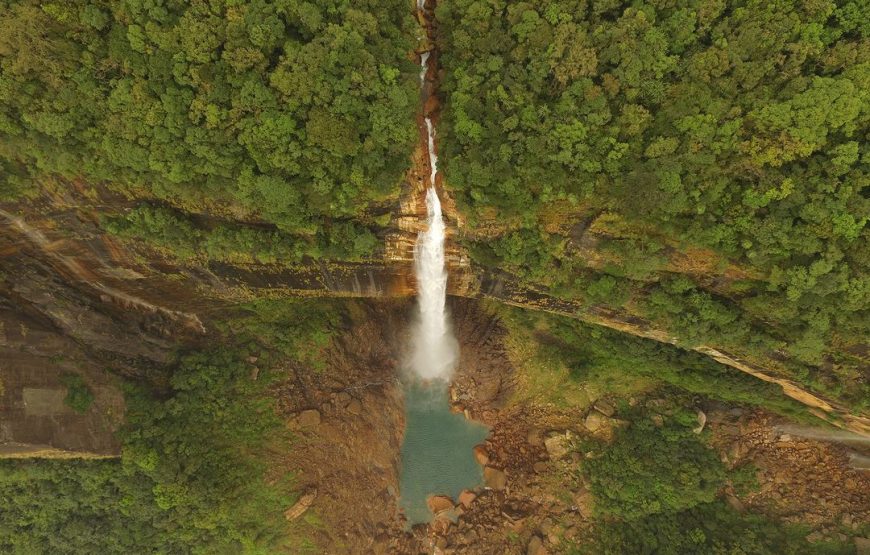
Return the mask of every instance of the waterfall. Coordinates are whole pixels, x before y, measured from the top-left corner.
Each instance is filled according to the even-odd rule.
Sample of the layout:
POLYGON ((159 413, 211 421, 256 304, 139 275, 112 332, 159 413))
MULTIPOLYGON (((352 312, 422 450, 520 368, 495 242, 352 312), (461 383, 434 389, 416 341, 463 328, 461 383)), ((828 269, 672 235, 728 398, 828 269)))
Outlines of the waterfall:
POLYGON ((430 52, 426 51, 421 54, 421 61, 420 80, 421 88, 424 84, 427 71, 428 67, 427 66, 428 60, 430 56, 430 52))
MULTIPOLYGON (((411 365, 417 376, 426 380, 439 379, 448 380, 456 362, 458 348, 448 324, 446 307, 447 273, 445 267, 445 226, 442 215, 440 200, 436 191, 437 157, 435 150, 435 130, 431 119, 426 116, 427 146, 430 166, 429 187, 426 193, 427 229, 418 235, 415 250, 415 273, 418 285, 418 297, 419 317, 415 332, 411 365)), ((421 54, 421 83, 425 80, 429 53, 421 54)))

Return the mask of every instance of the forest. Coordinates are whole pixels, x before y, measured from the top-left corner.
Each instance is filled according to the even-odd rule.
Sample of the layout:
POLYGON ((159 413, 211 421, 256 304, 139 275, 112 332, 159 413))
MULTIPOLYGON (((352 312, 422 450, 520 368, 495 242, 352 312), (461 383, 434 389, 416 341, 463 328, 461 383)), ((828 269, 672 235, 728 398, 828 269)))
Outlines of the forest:
MULTIPOLYGON (((870 542, 870 510, 824 501, 811 532, 788 497, 762 488, 752 462, 729 463, 717 444, 713 412, 736 414, 734 427, 747 428, 761 421, 820 427, 846 426, 835 415, 856 416, 870 411, 870 3, 867 0, 0 0, 0 355, 32 331, 25 324, 4 328, 4 312, 17 310, 105 363, 105 372, 122 384, 125 413, 118 453, 72 459, 0 459, 0 553, 320 554, 315 537, 337 552, 383 544, 421 531, 389 528, 401 519, 368 528, 332 517, 320 508, 348 505, 360 522, 368 522, 399 495, 385 485, 383 496, 361 488, 400 471, 359 446, 366 434, 401 442, 402 395, 390 389, 399 382, 403 352, 392 344, 414 334, 395 323, 412 319, 418 221, 428 207, 405 202, 425 149, 423 116, 434 118, 451 286, 468 288, 445 302, 461 348, 479 349, 480 360, 461 359, 459 374, 501 363, 485 403, 479 374, 468 379, 472 393, 451 389, 450 410, 488 421, 476 514, 463 503, 450 504, 456 534, 498 535, 497 551, 541 555, 860 555, 855 537, 870 542), (709 346, 827 400, 813 404, 694 349, 709 346), (368 473, 331 461, 300 477, 299 453, 312 445, 346 448, 368 473), (168 361, 129 356, 105 346, 132 329, 168 361), (300 483, 337 482, 339 494, 322 487, 313 510, 289 517, 306 491, 300 483), (323 288, 304 291, 281 282, 293 269, 313 269, 323 288), (386 236, 411 237, 408 259, 388 258, 386 236), (569 494, 569 485, 584 483, 595 509, 585 516, 569 494), (330 263, 367 268, 333 289, 330 263), (399 293, 374 281, 404 263, 399 293), (31 275, 49 274, 50 292, 22 285, 31 275), (611 424, 610 435, 583 427, 590 414, 611 424), (549 536, 567 520, 578 536, 549 536), (530 298, 494 293, 509 283, 530 298), (430 52, 431 71, 420 73, 420 53, 430 52), (300 425, 301 413, 317 413, 311 429, 300 425), (262 288, 243 280, 262 270, 262 288), (369 279, 376 299, 327 298, 365 296, 369 279), (549 448, 569 437, 559 457, 549 448)), ((99 387, 64 370, 60 382, 64 418, 86 418, 101 409, 99 387)), ((810 448, 768 427, 748 459, 764 449, 803 450, 842 468, 860 489, 844 447, 810 448)), ((822 488, 833 465, 804 476, 804 489, 822 488)), ((56 354, 36 349, 55 372, 56 354)))
POLYGON ((602 514, 596 529, 592 552, 605 554, 636 553, 656 553, 667 555, 722 553, 750 553, 762 555, 813 553, 843 553, 848 548, 838 543, 808 545, 799 526, 783 526, 758 514, 742 514, 716 495, 726 484, 738 490, 755 487, 752 467, 741 467, 727 471, 711 449, 706 447, 690 429, 694 424, 694 415, 672 407, 666 423, 659 428, 641 411, 634 411, 632 425, 618 436, 612 445, 585 445, 586 449, 604 450, 600 456, 582 467, 599 502, 596 509, 602 514))
POLYGON ((870 110, 870 6, 865 2, 725 2, 713 0, 627 2, 545 1, 538 3, 461 0, 440 4, 444 100, 442 160, 447 180, 470 224, 464 238, 482 264, 504 267, 563 296, 614 307, 634 303, 638 313, 684 337, 687 344, 717 343, 744 354, 781 352, 795 361, 789 373, 814 387, 847 395, 855 407, 866 407, 868 393, 862 361, 851 350, 865 339, 870 303, 868 161, 870 110), (728 279, 676 272, 670 254, 695 251, 711 261, 713 275, 729 268, 728 279), (594 266, 575 241, 591 224, 599 229, 597 250, 605 253, 605 261, 594 266), (825 377, 811 369, 819 365, 831 370, 825 377))
POLYGON ((5 501, 0 516, 0 551, 11 554, 160 553, 237 553, 268 554, 287 547, 290 540, 282 511, 297 498, 292 470, 282 467, 281 459, 294 442, 275 409, 273 385, 284 377, 281 371, 265 372, 252 382, 248 358, 255 354, 265 370, 280 361, 280 366, 297 363, 315 372, 320 362, 320 350, 326 345, 344 314, 342 305, 299 301, 257 301, 238 307, 221 325, 221 347, 179 353, 178 360, 167 368, 152 371, 146 380, 128 380, 126 424, 120 435, 123 443, 121 459, 43 460, 0 460, 0 496, 5 501))
MULTIPOLYGON (((0 107, 0 151, 5 177, 0 198, 16 198, 50 176, 103 184, 132 198, 160 200, 191 213, 221 214, 268 224, 313 251, 319 242, 339 243, 354 219, 373 225, 370 215, 378 203, 395 196, 415 134, 413 120, 417 90, 414 66, 407 55, 414 47, 414 20, 401 1, 348 3, 327 1, 177 2, 75 0, 71 2, 6 1, 0 4, 0 107)), ((356 224, 364 238, 368 231, 356 224)))

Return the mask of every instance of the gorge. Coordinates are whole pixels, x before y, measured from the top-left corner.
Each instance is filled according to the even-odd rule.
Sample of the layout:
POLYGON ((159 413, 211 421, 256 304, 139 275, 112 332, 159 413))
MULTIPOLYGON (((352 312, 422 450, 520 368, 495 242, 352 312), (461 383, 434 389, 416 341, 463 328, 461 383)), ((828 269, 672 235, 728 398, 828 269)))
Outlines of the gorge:
MULTIPOLYGON (((452 412, 447 392, 458 360, 458 343, 453 334, 446 305, 448 276, 445 264, 445 228, 438 191, 438 175, 433 112, 424 116, 425 130, 425 149, 428 159, 429 173, 425 196, 426 212, 426 228, 419 233, 414 252, 414 261, 418 311, 411 336, 409 371, 405 378, 405 398, 406 424, 401 454, 400 503, 409 525, 429 522, 434 517, 431 500, 439 495, 455 501, 463 490, 474 488, 482 481, 482 470, 472 456, 472 448, 486 438, 487 428, 470 422, 460 413, 452 412)), ((431 52, 420 52, 421 105, 425 106, 432 91, 426 87, 426 76, 437 71, 437 67, 429 68, 431 52)), ((420 0, 418 11, 424 20, 428 19, 424 2, 420 0)))
POLYGON ((0 6, 0 499, 0 551, 14 553, 287 553, 513 554, 648 553, 863 554, 870 543, 868 297, 866 138, 868 122, 866 18, 853 1, 780 4, 462 0, 175 2, 12 0, 0 6))

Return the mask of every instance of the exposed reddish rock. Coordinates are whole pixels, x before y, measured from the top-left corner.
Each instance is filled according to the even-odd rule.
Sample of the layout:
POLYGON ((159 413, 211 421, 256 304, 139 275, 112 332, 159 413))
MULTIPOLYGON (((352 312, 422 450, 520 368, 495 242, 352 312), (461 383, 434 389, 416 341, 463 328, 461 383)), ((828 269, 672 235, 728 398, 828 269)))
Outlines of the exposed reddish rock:
POLYGON ((489 460, 489 454, 484 444, 478 444, 473 449, 473 454, 476 461, 479 465, 484 466, 488 464, 489 460))
POLYGON ((463 490, 458 497, 458 503, 467 509, 470 508, 475 499, 478 498, 476 494, 468 490, 463 490))
POLYGON ((432 513, 436 515, 444 511, 448 511, 454 508, 453 500, 450 497, 442 495, 430 495, 427 499, 427 506, 432 513))
POLYGON ((423 111, 425 116, 429 117, 438 112, 440 105, 440 101, 436 95, 431 95, 425 102, 423 111))

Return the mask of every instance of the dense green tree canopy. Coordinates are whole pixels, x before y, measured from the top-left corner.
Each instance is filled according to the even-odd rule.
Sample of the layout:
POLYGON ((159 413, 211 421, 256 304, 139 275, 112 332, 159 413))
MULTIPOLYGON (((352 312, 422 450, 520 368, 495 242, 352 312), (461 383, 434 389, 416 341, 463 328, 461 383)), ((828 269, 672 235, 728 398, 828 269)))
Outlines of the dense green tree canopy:
POLYGON ((806 532, 799 527, 778 523, 762 515, 737 511, 720 497, 726 482, 734 488, 756 487, 752 466, 727 470, 715 452, 704 444, 703 438, 691 430, 696 424, 694 412, 674 407, 673 401, 681 395, 671 391, 668 402, 660 398, 656 406, 665 414, 658 423, 653 423, 651 412, 644 409, 629 409, 627 426, 618 431, 612 442, 597 441, 587 442, 584 448, 589 455, 582 465, 582 472, 594 494, 597 517, 592 535, 583 540, 575 553, 615 555, 628 554, 685 555, 800 554, 848 553, 850 549, 843 544, 807 543, 806 532))
POLYGON ((322 218, 354 218, 373 201, 396 192, 413 142, 417 83, 408 53, 413 49, 415 23, 404 1, 260 0, 245 2, 226 0, 195 1, 85 0, 50 2, 19 0, 0 2, 0 155, 9 170, 36 178, 47 174, 101 181, 145 197, 157 197, 196 211, 220 202, 232 204, 289 232, 310 234, 324 225, 322 218))
POLYGON ((833 368, 854 388, 855 363, 841 346, 860 341, 867 329, 870 286, 868 170, 870 118, 870 9, 865 1, 748 1, 694 0, 630 2, 459 0, 439 4, 445 103, 442 126, 442 158, 447 180, 472 224, 468 237, 479 260, 502 265, 565 294, 607 303, 602 282, 587 294, 586 265, 568 236, 584 218, 605 214, 615 221, 629 222, 635 232, 598 245, 620 262, 603 269, 636 293, 659 295, 639 308, 695 344, 704 341, 779 350, 801 362, 833 368), (721 284, 712 296, 705 284, 665 279, 667 245, 678 250, 697 245, 742 268, 749 279, 737 285, 721 284))

